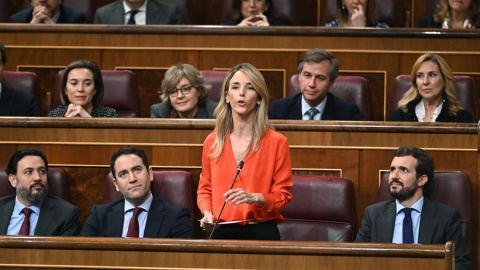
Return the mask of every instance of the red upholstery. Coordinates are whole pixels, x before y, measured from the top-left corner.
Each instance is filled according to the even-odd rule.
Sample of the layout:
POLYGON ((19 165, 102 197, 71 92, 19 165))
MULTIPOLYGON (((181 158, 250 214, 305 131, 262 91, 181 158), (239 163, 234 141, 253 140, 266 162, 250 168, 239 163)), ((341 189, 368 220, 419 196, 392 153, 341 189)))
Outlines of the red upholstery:
MULTIPOLYGON (((194 24, 193 21, 193 9, 192 11, 193 1, 191 0, 163 0, 163 1, 172 3, 176 3, 180 8, 183 14, 187 24, 194 24)), ((75 0, 71 0, 73 1, 75 0)))
MULTIPOLYGON (((371 116, 369 100, 368 85, 368 80, 363 77, 357 76, 338 76, 333 85, 329 91, 340 99, 348 101, 357 105, 359 108, 361 115, 361 120, 370 120, 371 116)), ((291 96, 301 91, 300 90, 298 79, 298 74, 294 74, 290 79, 288 83, 287 96, 291 96)))
POLYGON ((7 71, 3 71, 3 83, 4 83, 16 89, 29 92, 36 98, 39 108, 41 108, 41 102, 39 84, 39 80, 37 74, 32 72, 23 72, 7 71))
POLYGON ((95 12, 97 8, 97 0, 80 0, 82 1, 76 0, 63 0, 64 4, 65 5, 69 7, 73 8, 84 13, 86 16, 88 24, 89 23, 93 23, 94 19, 95 12))
MULTIPOLYGON (((151 184, 151 190, 154 197, 163 199, 171 204, 176 205, 183 206, 189 209, 192 218, 193 220, 194 214, 192 187, 192 182, 190 174, 184 171, 153 171, 154 179, 151 184)), ((116 191, 113 181, 113 178, 110 172, 106 178, 106 184, 104 198, 104 202, 107 203, 123 198, 121 194, 116 191)))
MULTIPOLYGON (((102 105, 104 106, 111 107, 117 110, 119 117, 140 117, 140 103, 138 94, 137 83, 134 73, 128 70, 101 70, 104 86, 104 95, 102 105)), ((58 72, 55 83, 55 87, 52 99, 51 109, 53 109, 61 105, 61 100, 60 96, 61 90, 62 78, 64 70, 58 72)))
MULTIPOLYGON (((403 1, 395 0, 376 0, 378 15, 378 21, 383 23, 387 23, 391 27, 405 27, 406 19, 406 10, 403 1)), ((336 1, 338 0, 321 0, 321 26, 336 19, 337 14, 336 1)))
POLYGON ((293 198, 282 211, 285 221, 278 225, 280 232, 281 240, 310 241, 322 241, 345 242, 353 241, 355 229, 354 190, 353 183, 349 180, 344 178, 317 176, 307 176, 293 175, 293 187, 291 191, 293 198))
MULTIPOLYGON (((277 15, 276 16, 287 25, 301 25, 301 16, 304 16, 306 14, 300 14, 300 11, 298 7, 298 0, 272 0, 272 13, 277 15)), ((232 4, 233 0, 224 0, 223 3, 221 18, 223 23, 224 22, 230 19, 232 15, 232 4)))
MULTIPOLYGON (((50 167, 48 171, 48 176, 47 174, 49 189, 49 194, 60 197, 68 201, 70 200, 70 195, 69 193, 67 176, 64 170, 60 168, 52 168, 50 167)), ((15 190, 11 185, 5 172, 5 166, 0 166, 0 197, 11 195, 15 194, 15 190)))
MULTIPOLYGON (((473 78, 469 76, 454 76, 457 84, 457 97, 459 101, 464 107, 468 111, 472 114, 475 121, 478 121, 477 109, 475 93, 475 84, 473 78)), ((402 98, 404 94, 411 86, 411 75, 398 75, 395 80, 393 92, 391 96, 391 99, 388 105, 388 115, 391 115, 398 105, 398 101, 402 98)))
MULTIPOLYGON (((433 185, 430 194, 425 196, 431 199, 435 200, 459 210, 461 217, 461 223, 463 231, 463 234, 469 244, 470 249, 472 250, 472 246, 474 242, 470 239, 472 234, 472 202, 469 176, 465 173, 452 171, 435 171, 434 176, 433 185)), ((393 199, 389 192, 389 171, 381 171, 380 184, 377 200, 378 202, 386 200, 393 199)))
POLYGON ((209 94, 209 99, 217 102, 220 100, 223 83, 227 74, 228 74, 228 71, 221 71, 203 70, 201 72, 206 84, 210 84, 212 87, 209 94))

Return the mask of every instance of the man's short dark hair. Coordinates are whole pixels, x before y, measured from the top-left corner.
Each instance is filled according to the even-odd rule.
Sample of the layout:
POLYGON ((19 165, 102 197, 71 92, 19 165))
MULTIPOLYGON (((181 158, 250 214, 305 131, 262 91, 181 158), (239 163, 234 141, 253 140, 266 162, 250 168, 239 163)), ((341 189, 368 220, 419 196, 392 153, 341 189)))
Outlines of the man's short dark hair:
POLYGON ((339 69, 339 63, 333 54, 323 49, 319 48, 314 48, 306 52, 299 61, 298 70, 299 75, 302 71, 305 63, 319 63, 327 59, 330 63, 329 78, 330 82, 334 82, 338 75, 339 69))
POLYGON ((424 150, 417 147, 409 146, 402 146, 394 152, 394 157, 411 156, 417 160, 417 164, 415 169, 416 171, 416 178, 419 179, 423 175, 427 175, 428 179, 427 183, 423 187, 424 193, 429 192, 433 185, 434 169, 434 160, 430 153, 424 150))
POLYGON ((3 66, 7 61, 6 49, 3 43, 0 43, 0 50, 2 61, 3 66))
POLYGON ((18 162, 26 156, 37 156, 41 158, 44 161, 46 170, 48 171, 48 162, 45 155, 44 154, 41 150, 33 148, 27 148, 29 149, 24 149, 16 151, 12 156, 10 159, 6 169, 5 170, 6 174, 8 175, 12 174, 16 176, 18 167, 18 162))
POLYGON ((148 159, 145 153, 142 149, 134 147, 126 147, 120 149, 111 156, 110 161, 110 166, 112 174, 114 179, 116 178, 115 165, 116 160, 120 157, 120 156, 125 155, 133 154, 141 158, 142 162, 148 170, 149 166, 148 159))

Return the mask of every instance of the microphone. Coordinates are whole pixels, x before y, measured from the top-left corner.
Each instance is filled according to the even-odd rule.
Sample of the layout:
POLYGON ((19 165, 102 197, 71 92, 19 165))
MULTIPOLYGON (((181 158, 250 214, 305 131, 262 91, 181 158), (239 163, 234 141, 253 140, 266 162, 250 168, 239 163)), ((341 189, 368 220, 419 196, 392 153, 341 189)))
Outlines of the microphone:
MULTIPOLYGON (((228 198, 225 198, 224 202, 218 217, 210 234, 209 239, 210 240, 217 226, 220 219, 221 215, 223 212, 224 208, 226 204, 226 199, 228 198)), ((244 163, 243 159, 239 164, 238 164, 236 173, 230 188, 229 190, 231 190, 232 189, 237 178, 243 167, 244 163)))

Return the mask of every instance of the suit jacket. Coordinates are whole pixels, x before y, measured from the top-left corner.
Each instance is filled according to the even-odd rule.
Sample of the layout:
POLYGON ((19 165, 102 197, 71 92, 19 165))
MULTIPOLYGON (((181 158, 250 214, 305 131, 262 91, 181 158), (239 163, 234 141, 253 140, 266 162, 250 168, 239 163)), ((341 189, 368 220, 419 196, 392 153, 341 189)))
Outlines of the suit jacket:
MULTIPOLYGON (((321 120, 350 120, 355 121, 360 120, 360 112, 358 108, 355 104, 342 100, 338 98, 328 91, 327 96, 327 102, 323 113, 321 116, 321 120)), ((294 95, 286 98, 273 101, 270 105, 268 115, 270 119, 302 120, 302 93, 298 93, 294 95)))
MULTIPOLYGON (((147 2, 146 13, 146 24, 185 24, 185 19, 178 5, 173 3, 169 3, 158 0, 150 0, 147 2)), ((94 21, 95 24, 125 24, 125 11, 123 5, 123 0, 117 0, 117 1, 99 8, 96 11, 94 21)))
POLYGON ((5 84, 2 84, 2 87, 0 99, 0 116, 40 116, 40 112, 38 107, 36 98, 32 94, 28 92, 14 89, 5 84))
MULTIPOLYGON (((443 106, 441 111, 436 120, 436 122, 448 122, 471 123, 475 123, 474 119, 471 113, 465 110, 459 110, 456 115, 451 116, 448 112, 448 100, 444 98, 443 102, 443 106)), ((392 114, 389 121, 401 121, 414 122, 418 122, 418 120, 415 111, 416 105, 421 101, 421 97, 411 101, 407 105, 407 112, 403 112, 400 108, 397 108, 392 114)))
MULTIPOLYGON (((78 208, 66 201, 58 197, 51 195, 47 195, 41 207, 40 213, 34 235, 39 236, 77 236, 80 230, 78 221, 79 213, 78 208)), ((16 195, 11 195, 0 198, 0 235, 6 235, 11 216, 14 208, 16 195)))
MULTIPOLYGON (((455 241, 455 251, 456 269, 470 269, 472 268, 469 248, 465 239, 462 234, 462 230, 460 222, 460 213, 455 209, 435 201, 424 198, 424 202, 422 211, 418 238, 418 242, 424 244, 443 244, 447 241, 455 241)), ((395 200, 389 200, 366 207, 365 214, 362 223, 362 227, 360 228, 356 237, 355 242, 365 242, 392 243, 396 211, 396 207, 395 200)))
MULTIPOLYGON (((162 200, 154 198, 149 211, 145 227, 144 237, 155 238, 192 238, 193 234, 189 212, 187 208, 172 205, 162 200)), ((124 222, 124 212, 125 198, 112 203, 93 206, 90 216, 88 217, 79 236, 122 237, 123 224, 124 222)))
MULTIPOLYGON (((87 21, 85 14, 82 12, 64 5, 61 5, 59 11, 60 9, 60 14, 57 23, 61 23, 80 24, 86 23, 87 21)), ((33 7, 31 6, 11 16, 9 20, 12 23, 30 23, 33 17, 33 7)))
MULTIPOLYGON (((197 119, 213 119, 214 117, 213 113, 216 108, 218 104, 218 102, 210 101, 212 100, 207 100, 207 101, 204 107, 199 107, 197 108, 197 112, 194 118, 197 119)), ((171 113, 172 107, 163 102, 155 104, 154 103, 151 107, 151 117, 154 118, 171 118, 171 113)))

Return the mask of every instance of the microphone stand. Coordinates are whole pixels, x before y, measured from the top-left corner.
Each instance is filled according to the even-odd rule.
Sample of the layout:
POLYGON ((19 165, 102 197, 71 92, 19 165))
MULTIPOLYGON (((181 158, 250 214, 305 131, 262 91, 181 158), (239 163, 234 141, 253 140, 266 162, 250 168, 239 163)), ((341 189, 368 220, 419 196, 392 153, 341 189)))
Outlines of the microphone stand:
MULTIPOLYGON (((226 204, 226 198, 224 202, 218 217, 216 221, 208 239, 210 240, 217 226, 220 219, 221 215, 223 212, 224 208, 226 204)), ((237 168, 237 170, 234 178, 230 188, 229 190, 231 190, 232 189, 237 178, 240 172, 243 167, 244 163, 243 159, 239 164, 237 168)))

